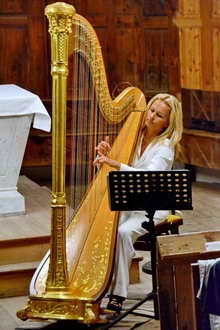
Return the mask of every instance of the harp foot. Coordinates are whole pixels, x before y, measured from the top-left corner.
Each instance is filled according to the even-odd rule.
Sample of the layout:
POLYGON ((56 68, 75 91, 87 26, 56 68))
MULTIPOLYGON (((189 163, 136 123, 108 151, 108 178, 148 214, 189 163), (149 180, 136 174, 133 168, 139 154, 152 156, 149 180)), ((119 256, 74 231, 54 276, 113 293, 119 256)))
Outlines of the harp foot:
POLYGON ((95 304, 90 303, 86 303, 85 306, 84 320, 80 323, 89 324, 105 324, 109 321, 104 318, 102 318, 103 312, 103 311, 100 307, 100 303, 93 303, 95 304))
POLYGON ((27 305, 25 308, 17 311, 16 313, 17 317, 23 321, 26 321, 28 318, 28 314, 29 308, 27 305))
POLYGON ((95 324, 106 323, 106 321, 100 317, 100 303, 92 303, 90 299, 68 298, 64 299, 57 297, 59 298, 48 297, 46 298, 42 296, 30 296, 29 298, 28 305, 24 307, 24 309, 17 311, 17 317, 24 321, 28 319, 53 320, 68 320, 77 321, 81 323, 88 324, 95 324))
POLYGON ((85 306, 85 321, 83 322, 88 323, 90 323, 95 320, 96 320, 96 318, 95 314, 92 309, 92 304, 90 303, 86 303, 85 306))

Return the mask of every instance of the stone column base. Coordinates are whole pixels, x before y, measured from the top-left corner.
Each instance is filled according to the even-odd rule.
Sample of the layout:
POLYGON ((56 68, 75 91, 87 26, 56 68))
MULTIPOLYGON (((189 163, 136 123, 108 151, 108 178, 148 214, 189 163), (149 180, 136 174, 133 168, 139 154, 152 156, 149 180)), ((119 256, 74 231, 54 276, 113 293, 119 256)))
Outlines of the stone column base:
POLYGON ((25 201, 24 197, 18 192, 9 190, 11 191, 0 191, 0 216, 9 216, 16 215, 25 214, 25 201))

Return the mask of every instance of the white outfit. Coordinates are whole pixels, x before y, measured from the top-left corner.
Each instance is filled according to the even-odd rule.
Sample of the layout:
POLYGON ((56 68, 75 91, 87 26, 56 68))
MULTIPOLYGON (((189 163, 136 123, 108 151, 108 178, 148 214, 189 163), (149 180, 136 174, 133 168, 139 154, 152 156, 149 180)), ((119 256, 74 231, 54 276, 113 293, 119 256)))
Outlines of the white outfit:
MULTIPOLYGON (((133 245, 137 238, 143 235, 147 232, 141 225, 146 220, 145 211, 123 211, 120 215, 118 233, 116 252, 116 260, 114 274, 114 278, 111 290, 111 294, 118 295, 118 296, 127 297, 127 293, 129 282, 129 270, 132 258, 135 256, 135 251, 133 245)), ((121 163, 120 171, 128 171, 153 170, 151 171, 160 170, 171 170, 174 159, 174 147, 170 145, 170 139, 166 139, 161 142, 149 144, 141 156, 140 157, 141 141, 137 148, 133 162, 132 167, 121 163)), ((159 222, 165 219, 169 213, 168 211, 156 211, 154 217, 154 222, 159 222)))

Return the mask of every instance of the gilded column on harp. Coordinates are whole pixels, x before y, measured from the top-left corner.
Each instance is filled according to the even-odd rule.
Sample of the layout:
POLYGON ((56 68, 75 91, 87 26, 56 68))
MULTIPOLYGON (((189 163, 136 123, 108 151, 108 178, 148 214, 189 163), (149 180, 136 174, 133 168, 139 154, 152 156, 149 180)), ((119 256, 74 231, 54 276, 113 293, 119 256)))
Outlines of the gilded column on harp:
POLYGON ((60 2, 45 7, 45 14, 48 18, 49 22, 49 32, 51 36, 51 55, 52 59, 51 68, 53 92, 52 93, 52 102, 53 106, 52 115, 52 147, 52 199, 51 203, 52 209, 51 251, 50 256, 50 262, 46 287, 46 292, 56 291, 68 287, 68 279, 66 257, 66 208, 65 185, 66 131, 66 101, 67 87, 68 65, 68 52, 69 34, 71 33, 72 21, 75 11, 74 7, 70 5, 60 2))

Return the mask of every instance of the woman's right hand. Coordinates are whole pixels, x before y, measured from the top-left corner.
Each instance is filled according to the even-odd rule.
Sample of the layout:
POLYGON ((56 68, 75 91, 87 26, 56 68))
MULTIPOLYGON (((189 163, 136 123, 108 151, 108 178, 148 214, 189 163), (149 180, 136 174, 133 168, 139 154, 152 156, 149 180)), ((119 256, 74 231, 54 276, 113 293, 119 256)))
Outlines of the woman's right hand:
POLYGON ((110 166, 118 170, 119 170, 121 165, 119 162, 112 159, 108 157, 108 153, 111 149, 111 147, 109 143, 109 136, 104 137, 104 141, 101 141, 96 148, 98 155, 94 161, 93 164, 99 166, 105 164, 110 166))
POLYGON ((99 156, 106 156, 111 149, 111 147, 109 143, 109 136, 106 136, 103 141, 100 142, 96 148, 97 152, 99 156))

